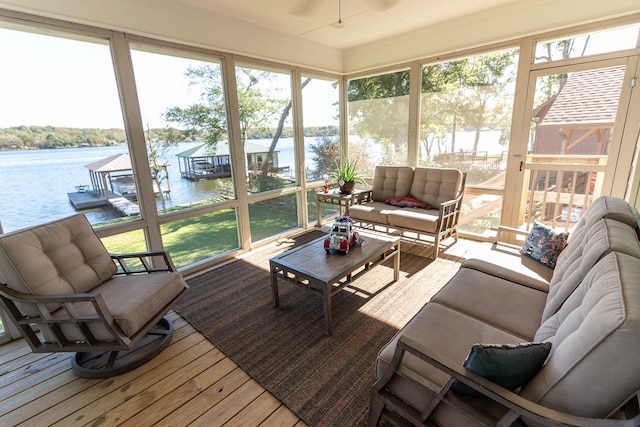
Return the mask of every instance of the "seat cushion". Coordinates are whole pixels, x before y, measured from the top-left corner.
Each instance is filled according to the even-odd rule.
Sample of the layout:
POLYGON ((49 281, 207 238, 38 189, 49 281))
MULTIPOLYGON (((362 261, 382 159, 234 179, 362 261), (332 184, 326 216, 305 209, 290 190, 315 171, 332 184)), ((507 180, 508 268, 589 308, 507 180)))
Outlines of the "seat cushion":
POLYGON ((388 212, 388 222, 390 226, 394 226, 406 229, 409 229, 432 234, 437 232, 438 228, 439 213, 437 209, 432 209, 428 210, 422 209, 395 209, 388 212))
MULTIPOLYGON (((466 314, 433 302, 428 302, 380 352, 376 360, 376 375, 379 379, 390 364, 399 336, 404 335, 436 351, 441 355, 455 363, 462 365, 472 346, 479 342, 490 342, 498 344, 516 343, 520 341, 519 337, 493 327, 466 314)), ((392 393, 419 409, 423 409, 433 400, 433 396, 422 387, 402 377, 396 376, 387 384, 392 393)), ((403 366, 438 386, 443 386, 449 377, 431 365, 407 353, 402 362, 403 366)), ((453 426, 478 426, 477 421, 463 414, 447 405, 441 404, 434 411, 431 418, 442 425, 453 426)), ((466 402, 482 411, 498 417, 506 411, 486 398, 460 395, 466 402)))
MULTIPOLYGON (((131 338, 185 289, 184 281, 180 273, 176 272, 168 273, 157 273, 122 276, 115 276, 92 291, 101 294, 103 298, 108 311, 112 316, 116 325, 127 337, 131 338)), ((107 333, 101 324, 96 323, 89 327, 91 331, 99 340, 106 340, 112 335, 107 333)), ((73 305, 80 315, 92 315, 96 312, 90 303, 77 303, 73 305)), ((82 335, 73 327, 65 324, 63 331, 68 340, 83 340, 82 335)), ((62 309, 58 309, 57 315, 65 315, 62 309)), ((55 337, 46 336, 48 340, 55 342, 55 337)))
POLYGON ((385 225, 388 225, 388 214, 395 209, 401 209, 401 208, 389 205, 383 202, 378 202, 375 201, 351 206, 348 214, 355 220, 367 222, 372 222, 385 225))
POLYGON ((488 274, 525 285, 541 291, 547 292, 549 289, 549 284, 554 273, 554 270, 529 257, 520 254, 518 249, 499 244, 483 243, 475 247, 469 254, 466 260, 462 263, 461 267, 469 268, 482 271, 488 274))
POLYGON ((518 337, 518 342, 532 341, 541 322, 541 315, 546 301, 547 293, 543 291, 493 276, 480 271, 468 268, 461 268, 452 278, 431 300, 437 303, 463 313, 496 328, 518 337))

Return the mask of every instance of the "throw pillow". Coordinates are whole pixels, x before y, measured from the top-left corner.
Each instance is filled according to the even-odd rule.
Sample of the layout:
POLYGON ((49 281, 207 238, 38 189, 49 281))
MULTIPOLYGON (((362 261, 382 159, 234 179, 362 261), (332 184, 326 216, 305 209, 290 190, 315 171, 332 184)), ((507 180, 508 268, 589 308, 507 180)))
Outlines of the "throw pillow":
POLYGON ((553 229, 535 221, 534 224, 520 252, 534 259, 551 268, 555 268, 556 261, 561 252, 567 244, 569 232, 555 232, 553 229))
MULTIPOLYGON (((544 364, 551 349, 551 342, 533 342, 532 343, 510 344, 474 344, 468 356, 462 365, 475 373, 507 389, 513 391, 529 382, 541 368, 544 364)), ((452 385, 451 389, 457 392, 472 395, 482 395, 462 382, 456 381, 452 385)))
POLYGON ((385 200, 385 203, 390 205, 402 207, 419 208, 427 209, 427 210, 432 208, 428 203, 420 201, 421 200, 416 199, 413 195, 409 194, 409 195, 405 197, 389 198, 385 200))

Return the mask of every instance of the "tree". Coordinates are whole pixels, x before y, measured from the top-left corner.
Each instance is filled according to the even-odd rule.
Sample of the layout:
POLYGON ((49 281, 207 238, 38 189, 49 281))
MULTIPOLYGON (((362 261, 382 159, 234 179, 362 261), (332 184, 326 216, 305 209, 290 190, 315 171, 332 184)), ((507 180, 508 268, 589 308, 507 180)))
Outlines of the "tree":
MULTIPOLYGON (((289 101, 282 111, 277 127, 272 139, 267 156, 267 158, 262 167, 263 172, 263 176, 266 176, 272 164, 276 146, 278 141, 282 134, 285 122, 289 115, 292 107, 292 101, 289 101)), ((311 78, 307 78, 302 82, 301 86, 303 90, 308 84, 311 80, 311 78)))
POLYGON ((488 124, 495 123, 504 105, 495 101, 500 99, 506 86, 513 81, 512 74, 505 72, 514 64, 513 57, 513 52, 508 52, 479 56, 465 60, 465 66, 463 70, 463 79, 460 86, 466 88, 470 97, 469 108, 467 112, 468 116, 467 120, 475 129, 475 135, 472 155, 477 153, 481 129, 488 124))
MULTIPOLYGON (((147 139, 146 137, 147 153, 152 179, 158 192, 157 194, 161 201, 162 212, 167 213, 166 201, 162 186, 163 182, 168 181, 167 163, 160 160, 160 154, 161 148, 159 140, 152 137, 149 125, 147 123, 147 139)), ((166 147, 167 143, 163 146, 166 147)))
MULTIPOLYGON (((284 100, 272 93, 267 89, 274 73, 239 67, 236 70, 236 80, 239 109, 239 118, 243 145, 247 141, 249 133, 264 131, 270 128, 275 118, 280 114, 280 122, 269 151, 261 177, 256 184, 260 192, 269 188, 267 172, 273 159, 273 154, 291 107, 290 101, 284 100)), ((196 68, 189 68, 185 75, 190 80, 190 84, 201 87, 202 92, 199 103, 184 108, 180 107, 171 107, 165 114, 165 119, 169 122, 180 124, 184 138, 203 135, 208 145, 215 151, 218 142, 227 137, 226 106, 224 95, 223 83, 220 68, 210 63, 196 68)))
MULTIPOLYGON (((540 43, 535 60, 537 62, 549 62, 560 59, 569 59, 574 46, 575 39, 564 39, 552 42, 540 43), (555 57, 558 52, 561 58, 555 57)), ((564 72, 563 74, 549 75, 538 80, 542 82, 542 87, 537 87, 535 105, 539 105, 545 102, 560 91, 566 82, 568 77, 564 72)), ((584 46, 583 51, 588 46, 588 38, 584 46)))
POLYGON ((316 167, 310 174, 309 179, 316 180, 322 179, 323 175, 326 174, 335 169, 336 161, 339 161, 340 145, 339 139, 327 136, 316 137, 316 144, 311 144, 311 150, 313 153, 313 160, 315 163, 316 167))
MULTIPOLYGON (((200 102, 184 108, 180 107, 170 107, 164 116, 167 121, 181 125, 185 135, 192 136, 203 134, 209 144, 215 147, 218 141, 227 137, 226 107, 220 67, 208 64, 196 68, 190 67, 185 74, 190 81, 190 85, 196 85, 201 87, 202 91, 200 102)), ((271 119, 284 108, 286 101, 270 97, 257 87, 258 83, 267 81, 271 79, 270 73, 244 68, 237 68, 237 93, 239 105, 239 116, 243 143, 247 140, 249 132, 268 129, 271 119)))
POLYGON ((348 87, 349 112, 350 120, 355 131, 361 136, 368 137, 384 147, 385 152, 381 161, 385 163, 392 163, 399 153, 406 153, 406 147, 408 131, 406 124, 408 116, 408 99, 410 79, 409 71, 405 70, 393 73, 378 75, 350 81, 348 87))

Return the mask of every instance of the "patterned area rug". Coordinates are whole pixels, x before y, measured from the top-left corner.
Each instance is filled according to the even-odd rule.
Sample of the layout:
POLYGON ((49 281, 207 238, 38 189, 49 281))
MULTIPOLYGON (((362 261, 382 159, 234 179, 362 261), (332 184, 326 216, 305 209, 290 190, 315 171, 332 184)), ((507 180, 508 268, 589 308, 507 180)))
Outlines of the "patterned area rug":
POLYGON ((352 285, 334 296, 332 305, 334 326, 333 337, 324 336, 322 300, 318 294, 286 282, 280 281, 280 309, 273 308, 270 284, 269 259, 277 254, 322 235, 319 231, 312 231, 296 238, 283 241, 275 248, 265 249, 188 280, 191 290, 176 308, 180 314, 260 384, 279 399, 310 426, 365 426, 367 421, 370 391, 374 381, 374 363, 377 353, 434 293, 433 282, 422 270, 432 261, 416 255, 402 254, 400 281, 393 283, 393 261, 389 260, 357 278, 352 285))

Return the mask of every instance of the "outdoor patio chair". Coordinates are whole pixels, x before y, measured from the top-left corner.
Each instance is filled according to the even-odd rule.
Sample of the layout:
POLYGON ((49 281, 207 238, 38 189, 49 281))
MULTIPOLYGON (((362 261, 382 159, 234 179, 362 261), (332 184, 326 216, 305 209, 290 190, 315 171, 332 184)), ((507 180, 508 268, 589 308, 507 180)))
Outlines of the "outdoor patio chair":
POLYGON ((185 293, 188 288, 181 274, 177 272, 167 252, 161 251, 119 255, 109 254, 83 213, 59 220, 10 233, 0 235, 0 300, 9 317, 34 352, 74 352, 71 361, 73 371, 81 377, 100 378, 121 374, 142 365, 160 353, 170 342, 173 332, 172 323, 165 315, 185 293))

